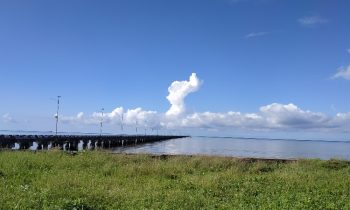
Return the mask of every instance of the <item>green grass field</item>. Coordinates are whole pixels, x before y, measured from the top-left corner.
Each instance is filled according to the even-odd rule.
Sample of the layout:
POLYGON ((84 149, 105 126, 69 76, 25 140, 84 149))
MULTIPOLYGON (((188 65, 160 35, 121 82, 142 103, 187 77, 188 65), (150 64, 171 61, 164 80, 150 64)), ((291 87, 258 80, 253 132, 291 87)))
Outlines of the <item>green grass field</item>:
POLYGON ((164 157, 155 157, 144 155, 133 155, 111 154, 99 151, 92 151, 80 152, 75 155, 59 151, 40 152, 18 151, 0 151, 0 209, 171 209, 350 209, 350 162, 335 160, 326 161, 316 160, 301 160, 293 162, 269 161, 253 161, 219 157, 188 157, 184 156, 164 157))

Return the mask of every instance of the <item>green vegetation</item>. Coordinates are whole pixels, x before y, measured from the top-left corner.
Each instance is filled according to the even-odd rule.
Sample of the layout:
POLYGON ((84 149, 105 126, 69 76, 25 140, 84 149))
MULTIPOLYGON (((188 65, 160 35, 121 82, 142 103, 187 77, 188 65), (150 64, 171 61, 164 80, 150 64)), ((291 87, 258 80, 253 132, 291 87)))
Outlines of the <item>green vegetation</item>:
POLYGON ((217 157, 188 157, 184 156, 168 157, 154 157, 147 155, 134 155, 112 154, 96 151, 80 152, 74 155, 59 151, 42 152, 2 151, 0 155, 0 209, 350 209, 350 162, 335 160, 326 161, 316 160, 302 160, 289 162, 254 160, 245 160, 217 157))

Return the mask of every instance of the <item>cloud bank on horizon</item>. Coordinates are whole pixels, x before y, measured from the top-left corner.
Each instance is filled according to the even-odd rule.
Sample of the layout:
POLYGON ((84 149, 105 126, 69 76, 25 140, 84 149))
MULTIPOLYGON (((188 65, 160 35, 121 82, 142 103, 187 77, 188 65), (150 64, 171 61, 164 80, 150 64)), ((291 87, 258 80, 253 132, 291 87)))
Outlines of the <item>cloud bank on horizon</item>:
MULTIPOLYGON (((169 95, 166 97, 170 103, 170 109, 165 113, 159 113, 156 111, 148 111, 141 108, 129 109, 126 110, 122 107, 116 107, 113 111, 105 113, 104 118, 104 123, 111 124, 118 124, 126 126, 141 126, 153 129, 176 129, 183 128, 216 130, 227 129, 245 129, 257 131, 268 130, 296 130, 349 132, 350 130, 350 112, 346 113, 339 113, 334 116, 330 116, 326 114, 302 109, 292 103, 286 104, 274 103, 260 107, 259 111, 255 113, 244 113, 231 111, 227 112, 202 112, 186 113, 185 104, 185 100, 188 95, 199 90, 202 82, 194 72, 190 77, 188 81, 175 81, 168 87, 169 95)), ((74 116, 61 116, 62 123, 97 124, 101 121, 101 113, 95 112, 88 116, 81 112, 74 116)))

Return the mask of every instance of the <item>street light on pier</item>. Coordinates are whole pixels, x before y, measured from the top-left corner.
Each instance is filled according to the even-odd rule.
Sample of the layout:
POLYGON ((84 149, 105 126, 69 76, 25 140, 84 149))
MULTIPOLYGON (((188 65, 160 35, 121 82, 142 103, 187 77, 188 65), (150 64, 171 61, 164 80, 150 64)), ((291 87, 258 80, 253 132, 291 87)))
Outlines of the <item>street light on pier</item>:
POLYGON ((59 110, 60 100, 61 96, 57 96, 57 111, 55 116, 56 120, 56 126, 55 133, 57 137, 58 130, 58 126, 59 114, 59 110))
POLYGON ((102 108, 101 111, 101 115, 100 128, 100 136, 102 136, 103 121, 104 113, 104 108, 102 108))
POLYGON ((148 123, 146 119, 145 121, 144 129, 145 131, 145 137, 147 134, 147 123, 148 123))
POLYGON ((138 121, 136 119, 136 136, 138 133, 138 121))
POLYGON ((123 133, 123 125, 124 117, 124 113, 122 113, 121 116, 121 130, 123 133))

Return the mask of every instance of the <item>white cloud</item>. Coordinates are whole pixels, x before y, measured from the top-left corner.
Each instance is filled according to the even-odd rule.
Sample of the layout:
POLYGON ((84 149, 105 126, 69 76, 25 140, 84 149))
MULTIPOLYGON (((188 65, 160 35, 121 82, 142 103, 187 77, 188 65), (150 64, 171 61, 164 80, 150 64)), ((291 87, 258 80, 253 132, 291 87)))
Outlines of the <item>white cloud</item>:
POLYGON ((231 112, 219 113, 208 112, 200 113, 194 113, 185 117, 178 122, 178 125, 174 124, 171 124, 170 127, 177 126, 181 127, 200 128, 214 129, 233 128, 245 128, 260 129, 259 125, 264 123, 262 123, 264 119, 260 116, 254 113, 243 114, 239 112, 235 112, 229 111, 231 112))
POLYGON ((298 21, 301 25, 306 26, 311 26, 315 25, 322 24, 329 22, 329 20, 321 17, 319 16, 307 16, 309 17, 305 17, 298 19, 298 21))
POLYGON ((347 48, 347 52, 350 54, 350 47, 348 50, 347 48))
MULTIPOLYGON (((237 129, 260 130, 307 130, 328 131, 333 130, 350 132, 350 113, 339 113, 335 116, 329 116, 323 113, 309 111, 301 109, 293 104, 284 104, 274 103, 260 107, 259 112, 253 113, 245 113, 229 111, 220 113, 210 112, 195 113, 174 117, 170 117, 165 114, 160 114, 154 111, 145 111, 140 108, 132 109, 119 113, 124 115, 123 125, 131 127, 135 127, 137 122, 139 127, 176 129, 181 128, 216 129, 216 130, 225 129, 237 129)), ((98 125, 101 118, 101 113, 94 113, 90 116, 86 117, 80 112, 77 116, 71 117, 61 117, 63 122, 75 123, 92 124, 98 125)), ((106 114, 104 118, 104 122, 110 124, 121 124, 121 117, 114 115, 115 111, 106 114)), ((124 110, 121 107, 117 110, 124 110)))
POLYGON ((141 108, 138 108, 134 109, 128 109, 124 114, 125 118, 125 121, 124 121, 126 125, 135 125, 136 123, 141 126, 150 127, 154 128, 159 127, 160 122, 161 118, 160 117, 156 111, 147 111, 141 109, 141 108))
POLYGON ((338 72, 331 78, 336 79, 341 78, 343 79, 350 80, 350 65, 347 67, 343 67, 343 66, 339 68, 338 67, 338 72))
POLYGON ((332 131, 350 132, 350 113, 340 113, 333 117, 327 116, 326 114, 302 110, 293 104, 286 104, 286 105, 274 103, 260 108, 260 112, 254 113, 248 113, 244 114, 239 112, 213 113, 212 112, 194 113, 176 121, 172 121, 171 124, 168 124, 170 128, 174 127, 189 128, 198 128, 210 130, 217 129, 215 130, 230 129, 242 129, 255 131, 262 130, 287 131, 287 130, 302 131, 318 131, 325 132, 332 131))
MULTIPOLYGON (((292 104, 283 105, 283 104, 274 103, 269 105, 263 106, 260 108, 260 112, 256 113, 249 113, 243 114, 239 112, 216 113, 208 112, 190 114, 180 121, 179 126, 183 127, 202 128, 239 128, 255 130, 275 130, 302 129, 300 130, 309 129, 327 129, 335 126, 331 123, 334 119, 322 113, 317 113, 309 111, 305 111, 292 104)), ((350 116, 345 119, 350 120, 350 116)), ((339 128, 342 125, 338 125, 339 128)))
POLYGON ((81 123, 89 125, 98 124, 100 123, 102 118, 104 123, 111 124, 117 124, 127 126, 136 126, 136 124, 144 127, 155 128, 160 127, 161 118, 156 111, 147 111, 140 109, 142 108, 129 109, 126 111, 124 111, 123 107, 117 107, 113 111, 104 113, 103 119, 100 112, 93 112, 90 116, 86 116, 81 112, 74 116, 61 116, 60 118, 63 123, 81 123))
MULTIPOLYGON (((84 114, 83 112, 79 112, 76 116, 59 116, 59 120, 63 122, 71 122, 84 123, 88 124, 88 122, 86 121, 83 122, 82 120, 84 119, 84 114)), ((57 116, 57 114, 54 114, 55 119, 57 116)))
POLYGON ((3 118, 3 122, 6 123, 17 123, 17 122, 9 113, 5 113, 2 117, 3 118))
POLYGON ((171 105, 170 109, 168 110, 166 114, 170 116, 176 116, 181 114, 185 112, 185 103, 184 101, 186 96, 190 93, 195 92, 200 88, 201 82, 198 78, 197 79, 196 73, 192 73, 192 74, 189 79, 189 81, 174 81, 168 89, 169 93, 168 97, 167 98, 171 105))
MULTIPOLYGON (((169 88, 169 94, 168 99, 171 104, 169 111, 165 113, 159 113, 155 111, 147 111, 140 108, 130 109, 126 110, 122 107, 118 107, 110 112, 106 112, 104 116, 104 123, 113 125, 123 123, 123 125, 135 128, 136 124, 140 127, 156 129, 161 128, 174 129, 185 128, 206 129, 210 130, 233 129, 266 130, 286 131, 288 130, 315 131, 330 132, 328 131, 345 132, 350 132, 350 113, 339 113, 334 116, 330 116, 323 113, 315 112, 304 110, 293 104, 284 104, 274 103, 260 107, 258 111, 254 113, 244 113, 231 111, 227 112, 206 112, 184 113, 185 107, 184 99, 190 93, 198 90, 201 83, 196 74, 192 74, 189 81, 174 81, 169 88)), ((101 119, 101 113, 96 112, 86 117, 82 112, 72 117, 63 116, 59 118, 65 123, 92 124, 98 125, 101 119)))
POLYGON ((245 38, 250 38, 262 36, 267 35, 270 33, 268 32, 252 32, 254 33, 250 33, 245 36, 245 38))
POLYGON ((260 108, 261 113, 265 120, 266 125, 271 128, 301 128, 305 129, 310 128, 321 128, 328 127, 327 123, 329 122, 330 118, 325 115, 326 114, 321 113, 317 113, 309 111, 305 111, 297 107, 296 105, 292 104, 283 105, 283 104, 274 103, 269 105, 260 108))

